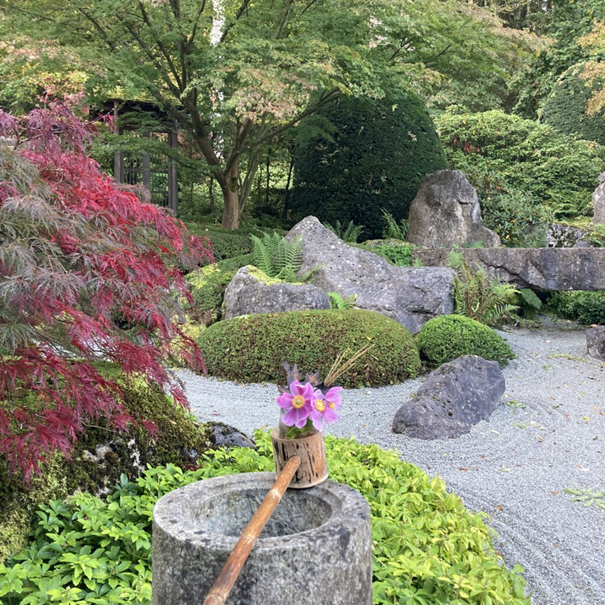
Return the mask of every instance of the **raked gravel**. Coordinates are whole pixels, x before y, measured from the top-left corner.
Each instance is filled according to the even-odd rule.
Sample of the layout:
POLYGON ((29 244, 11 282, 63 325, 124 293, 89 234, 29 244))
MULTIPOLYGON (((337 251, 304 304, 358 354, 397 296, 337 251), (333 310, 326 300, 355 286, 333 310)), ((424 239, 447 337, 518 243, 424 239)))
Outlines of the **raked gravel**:
MULTIPOLYGON (((390 387, 344 391, 341 418, 329 431, 335 435, 397 449, 401 459, 414 463, 430 474, 443 476, 449 489, 460 495, 468 509, 486 512, 490 518, 488 524, 498 532, 496 546, 509 567, 517 563, 523 565, 534 605, 605 605, 605 510, 594 505, 586 507, 563 491, 567 488, 605 491, 605 365, 586 356, 585 331, 557 326, 532 331, 523 329, 502 333, 519 357, 504 370, 507 387, 502 404, 487 422, 481 422, 468 434, 453 440, 425 441, 391 433, 390 426, 395 412, 419 387, 421 379, 390 387)), ((201 420, 223 421, 248 434, 258 428, 275 426, 278 416, 275 384, 241 384, 202 377, 180 370, 193 411, 201 420)))

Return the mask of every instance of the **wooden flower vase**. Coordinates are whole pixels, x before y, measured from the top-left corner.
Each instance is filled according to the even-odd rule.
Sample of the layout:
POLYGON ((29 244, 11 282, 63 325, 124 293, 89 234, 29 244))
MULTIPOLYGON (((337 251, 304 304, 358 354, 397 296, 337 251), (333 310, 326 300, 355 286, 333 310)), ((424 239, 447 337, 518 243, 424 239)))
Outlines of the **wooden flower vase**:
POLYGON ((294 489, 301 489, 313 487, 325 481, 328 477, 328 473, 323 434, 318 432, 305 437, 290 439, 283 439, 279 437, 278 428, 272 430, 271 436, 276 470, 278 476, 290 458, 297 456, 301 458, 301 463, 288 487, 294 489))

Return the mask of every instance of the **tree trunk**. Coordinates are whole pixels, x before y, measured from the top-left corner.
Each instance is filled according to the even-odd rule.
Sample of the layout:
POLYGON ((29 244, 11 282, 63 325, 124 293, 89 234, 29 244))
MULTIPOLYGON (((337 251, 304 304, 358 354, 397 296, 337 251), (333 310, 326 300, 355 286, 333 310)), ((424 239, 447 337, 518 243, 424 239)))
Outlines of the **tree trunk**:
POLYGON ((239 186, 238 180, 239 174, 239 162, 236 160, 233 165, 225 176, 224 183, 220 183, 223 194, 224 202, 224 206, 222 223, 222 227, 226 229, 237 229, 239 226, 240 213, 239 186))

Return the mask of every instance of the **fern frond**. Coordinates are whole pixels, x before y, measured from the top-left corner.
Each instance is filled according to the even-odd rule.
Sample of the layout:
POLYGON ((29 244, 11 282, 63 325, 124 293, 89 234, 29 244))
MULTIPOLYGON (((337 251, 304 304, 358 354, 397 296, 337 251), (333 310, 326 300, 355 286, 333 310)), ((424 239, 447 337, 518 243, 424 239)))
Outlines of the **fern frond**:
POLYGON ((265 234, 262 240, 254 235, 250 235, 253 242, 253 257, 255 266, 268 276, 275 278, 276 274, 275 268, 273 264, 272 256, 268 247, 267 234, 265 234))
POLYGON ((529 307, 536 310, 540 310, 543 304, 539 297, 535 293, 534 291, 528 288, 524 288, 519 290, 519 294, 521 298, 523 303, 529 307))

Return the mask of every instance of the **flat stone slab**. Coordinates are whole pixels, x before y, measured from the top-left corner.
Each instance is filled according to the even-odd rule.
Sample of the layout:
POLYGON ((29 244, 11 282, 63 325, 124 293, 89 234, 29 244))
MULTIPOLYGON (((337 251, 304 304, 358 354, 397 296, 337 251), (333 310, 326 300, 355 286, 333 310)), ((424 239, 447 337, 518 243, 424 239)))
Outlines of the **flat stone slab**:
MULTIPOLYGON (((334 605, 372 605, 371 539, 370 510, 367 501, 353 488, 329 481, 312 488, 287 491, 268 522, 237 579, 226 605, 317 605, 323 603, 334 605)), ((200 481, 169 493, 157 502, 153 517, 153 605, 202 605, 239 537, 275 481, 275 473, 244 473, 200 481)))
MULTIPOLYGON (((461 249, 464 260, 471 265, 476 264, 485 269, 491 277, 511 283, 519 288, 531 288, 547 290, 605 290, 605 248, 569 248, 498 248, 494 249, 461 249)), ((446 266, 449 250, 421 248, 413 251, 413 256, 427 266, 446 266)))

